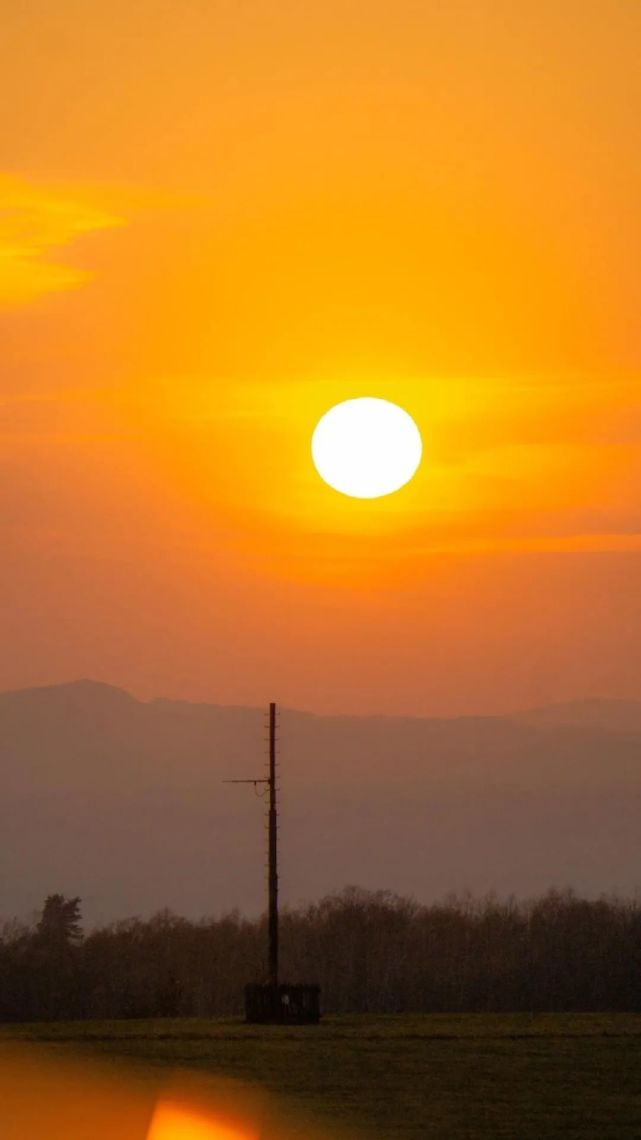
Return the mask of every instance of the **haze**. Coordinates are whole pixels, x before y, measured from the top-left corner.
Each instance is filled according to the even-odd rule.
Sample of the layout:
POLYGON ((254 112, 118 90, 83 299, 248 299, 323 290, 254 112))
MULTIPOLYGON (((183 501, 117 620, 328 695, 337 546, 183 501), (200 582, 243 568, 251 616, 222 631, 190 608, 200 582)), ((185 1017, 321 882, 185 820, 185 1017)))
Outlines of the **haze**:
MULTIPOLYGON (((631 895, 638 891, 641 702, 589 702, 547 707, 508 718, 439 719, 320 717, 285 709, 280 714, 280 885, 283 904, 308 903, 352 883, 371 890, 388 889, 429 903, 453 892, 525 897, 568 886, 587 896, 610 892, 631 895)), ((87 924, 151 913, 166 906, 193 918, 235 909, 256 916, 264 907, 264 803, 250 787, 222 782, 264 774, 264 710, 167 701, 138 702, 122 690, 87 682, 0 694, 0 747, 3 757, 1 918, 29 917, 53 889, 81 897, 87 924)))

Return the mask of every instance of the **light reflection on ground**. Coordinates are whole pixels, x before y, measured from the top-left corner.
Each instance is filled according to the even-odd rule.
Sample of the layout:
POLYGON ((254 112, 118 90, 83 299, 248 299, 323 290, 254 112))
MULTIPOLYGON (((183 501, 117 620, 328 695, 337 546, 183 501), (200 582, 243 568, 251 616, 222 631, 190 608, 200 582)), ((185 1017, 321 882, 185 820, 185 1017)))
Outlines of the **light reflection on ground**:
POLYGON ((108 1059, 99 1062, 80 1057, 61 1056, 57 1045, 0 1045, 0 1140, 183 1140, 316 1140, 327 1140, 328 1132, 290 1112, 280 1101, 255 1086, 183 1070, 175 1072, 108 1059))
POLYGON ((259 1140, 259 1134, 253 1127, 242 1126, 208 1113, 206 1115, 188 1106, 177 1104, 162 1098, 156 1106, 146 1140, 259 1140))

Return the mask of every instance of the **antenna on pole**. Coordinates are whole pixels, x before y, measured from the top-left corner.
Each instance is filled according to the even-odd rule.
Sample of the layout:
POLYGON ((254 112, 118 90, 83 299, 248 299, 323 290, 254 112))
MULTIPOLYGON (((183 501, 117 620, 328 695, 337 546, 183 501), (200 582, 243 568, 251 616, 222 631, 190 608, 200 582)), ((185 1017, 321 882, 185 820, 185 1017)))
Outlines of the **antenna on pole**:
POLYGON ((268 739, 268 776, 263 778, 231 779, 223 782, 239 784, 265 785, 268 793, 268 961, 268 985, 250 984, 245 987, 247 1021, 262 1022, 274 1022, 317 1023, 320 1015, 319 1004, 319 987, 315 985, 281 985, 279 981, 279 924, 278 901, 278 825, 276 771, 277 765, 276 731, 277 723, 277 710, 275 701, 269 704, 268 739))

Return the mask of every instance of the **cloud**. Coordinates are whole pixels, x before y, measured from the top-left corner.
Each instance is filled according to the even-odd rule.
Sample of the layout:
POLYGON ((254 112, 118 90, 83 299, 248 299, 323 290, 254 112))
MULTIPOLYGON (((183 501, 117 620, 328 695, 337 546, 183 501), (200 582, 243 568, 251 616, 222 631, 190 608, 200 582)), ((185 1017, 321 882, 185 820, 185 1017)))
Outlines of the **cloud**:
POLYGON ((97 203, 95 194, 88 190, 75 190, 71 188, 31 183, 12 176, 0 176, 0 306, 12 308, 27 303, 44 294, 72 289, 90 279, 91 273, 85 269, 66 264, 58 258, 58 251, 83 235, 124 224, 124 219, 97 203))

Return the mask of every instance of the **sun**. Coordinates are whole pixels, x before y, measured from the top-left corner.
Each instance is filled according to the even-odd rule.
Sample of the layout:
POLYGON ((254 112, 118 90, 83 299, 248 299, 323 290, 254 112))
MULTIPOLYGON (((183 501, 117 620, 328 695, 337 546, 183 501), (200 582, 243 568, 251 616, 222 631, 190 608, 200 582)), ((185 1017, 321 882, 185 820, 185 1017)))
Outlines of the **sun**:
POLYGON ((363 499, 372 499, 391 494, 405 485, 416 473, 422 458, 422 441, 418 427, 410 415, 398 405, 380 398, 362 397, 344 401, 330 408, 319 420, 313 433, 311 445, 313 462, 321 478, 334 489, 347 496, 363 499))

